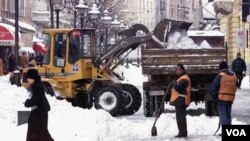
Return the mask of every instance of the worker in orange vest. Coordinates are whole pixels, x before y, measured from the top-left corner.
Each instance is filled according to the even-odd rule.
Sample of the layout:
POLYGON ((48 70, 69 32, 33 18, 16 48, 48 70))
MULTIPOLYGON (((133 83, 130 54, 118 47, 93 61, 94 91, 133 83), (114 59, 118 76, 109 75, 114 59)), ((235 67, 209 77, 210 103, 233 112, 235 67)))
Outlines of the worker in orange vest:
POLYGON ((219 64, 219 69, 221 70, 218 75, 214 78, 213 82, 209 90, 209 92, 212 98, 216 101, 217 101, 219 116, 221 126, 222 125, 231 125, 231 115, 232 105, 235 98, 235 94, 237 89, 237 77, 235 73, 228 70, 228 66, 227 62, 223 61, 219 64))
POLYGON ((191 92, 191 81, 188 75, 186 70, 183 65, 184 64, 179 63, 177 66, 176 71, 178 78, 176 81, 171 82, 171 93, 170 104, 175 106, 176 114, 176 119, 179 132, 175 137, 187 137, 188 132, 187 131, 186 111, 186 107, 189 106, 190 102, 191 92))

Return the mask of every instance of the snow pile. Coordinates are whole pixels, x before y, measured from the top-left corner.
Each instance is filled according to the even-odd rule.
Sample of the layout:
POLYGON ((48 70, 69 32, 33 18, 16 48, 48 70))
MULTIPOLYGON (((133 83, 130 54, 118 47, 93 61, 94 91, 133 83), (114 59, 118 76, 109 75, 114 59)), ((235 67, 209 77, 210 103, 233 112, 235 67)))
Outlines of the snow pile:
MULTIPOLYGON (((155 140, 160 141, 173 140, 178 131, 176 123, 175 114, 173 106, 166 105, 166 110, 171 111, 161 115, 158 120, 156 125, 158 133, 158 136, 154 137, 151 136, 151 128, 155 119, 154 117, 148 118, 144 117, 142 107, 138 112, 133 115, 129 116, 113 117, 105 111, 101 110, 96 110, 94 107, 89 110, 71 106, 71 104, 65 100, 58 100, 54 97, 47 95, 51 107, 51 111, 49 113, 49 123, 48 128, 55 141, 81 141, 85 140, 90 141, 109 141, 113 140, 120 141, 144 141, 155 140)), ((11 85, 8 80, 10 75, 0 77, 0 105, 1 109, 0 114, 0 141, 25 141, 27 129, 27 124, 17 126, 16 118, 18 110, 30 110, 22 106, 27 97, 27 92, 24 88, 11 85)), ((186 140, 194 141, 195 140, 199 141, 206 140, 212 140, 217 141, 221 140, 221 137, 212 135, 218 127, 218 117, 208 117, 203 114, 195 116, 187 115, 188 132, 189 136, 186 140)), ((141 74, 141 68, 130 64, 128 69, 124 67, 123 70, 126 77, 124 81, 126 84, 131 82, 134 84, 142 91, 142 82, 147 78, 141 74)), ((233 124, 245 124, 245 123, 237 120, 233 118, 233 124)), ((188 109, 188 110, 197 108, 193 102, 188 109)), ((245 77, 243 84, 248 80, 245 77)), ((204 103, 199 106, 204 108, 204 103)), ((248 87, 249 90, 249 83, 247 83, 248 87)))
POLYGON ((198 45, 194 43, 193 39, 189 38, 186 32, 184 31, 180 32, 175 32, 171 34, 168 38, 168 44, 167 48, 172 49, 197 49, 212 48, 206 40, 203 40, 203 41, 199 47, 198 45))
POLYGON ((9 79, 9 75, 5 75, 7 76, 0 77, 0 90, 1 88, 0 97, 1 95, 0 102, 1 111, 0 116, 0 125, 1 127, 15 125, 17 124, 17 117, 16 117, 18 109, 23 108, 24 108, 23 103, 24 102, 23 99, 25 99, 27 95, 24 93, 27 93, 26 89, 22 87, 18 87, 15 85, 10 85, 9 79), (5 122, 2 122, 3 121, 5 122))
POLYGON ((206 40, 203 40, 203 41, 200 46, 200 48, 212 48, 206 40))

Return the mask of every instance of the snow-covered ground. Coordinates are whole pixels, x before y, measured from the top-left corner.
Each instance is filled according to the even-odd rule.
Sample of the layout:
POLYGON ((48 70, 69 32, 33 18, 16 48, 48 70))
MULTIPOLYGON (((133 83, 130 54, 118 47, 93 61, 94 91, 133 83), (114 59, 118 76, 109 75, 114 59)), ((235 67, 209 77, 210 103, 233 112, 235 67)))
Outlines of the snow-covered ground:
MULTIPOLYGON (((97 110, 93 108, 89 110, 73 107, 69 103, 64 100, 57 100, 49 95, 47 96, 51 106, 51 110, 49 113, 49 130, 55 141, 109 141, 113 140, 120 141, 140 141, 163 140, 161 141, 173 140, 178 131, 176 126, 175 113, 163 113, 158 120, 156 125, 158 133, 157 137, 151 137, 151 128, 155 119, 154 117, 149 118, 143 117, 142 105, 138 112, 131 116, 113 117, 108 113, 102 110, 97 110)), ((23 103, 27 97, 27 91, 22 87, 18 87, 9 84, 8 75, 0 77, 0 141, 26 141, 27 124, 17 126, 17 110, 30 110, 23 106, 23 103)), ((214 141, 222 140, 220 136, 213 136, 213 134, 217 128, 218 122, 218 117, 208 117, 203 114, 196 116, 187 116, 189 138, 177 140, 192 140, 201 141, 205 140, 214 141)), ((142 92, 142 82, 146 80, 147 78, 141 74, 141 68, 136 66, 130 65, 129 69, 123 68, 119 70, 124 71, 125 83, 130 83, 136 85, 142 92)), ((242 89, 250 89, 249 76, 248 76, 243 79, 242 89)), ((204 108, 203 104, 196 106, 192 103, 189 108, 190 109, 204 108)), ((233 119, 233 124, 247 124, 234 118, 233 119)), ((167 110, 174 107, 166 105, 167 110)))

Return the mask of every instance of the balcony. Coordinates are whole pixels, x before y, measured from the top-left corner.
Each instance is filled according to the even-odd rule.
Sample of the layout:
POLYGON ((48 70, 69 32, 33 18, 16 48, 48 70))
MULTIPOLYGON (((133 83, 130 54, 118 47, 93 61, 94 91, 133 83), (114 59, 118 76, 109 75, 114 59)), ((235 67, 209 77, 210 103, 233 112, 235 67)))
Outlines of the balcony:
POLYGON ((45 27, 49 26, 50 22, 50 18, 49 20, 50 15, 49 11, 33 11, 33 16, 32 21, 38 25, 45 27))

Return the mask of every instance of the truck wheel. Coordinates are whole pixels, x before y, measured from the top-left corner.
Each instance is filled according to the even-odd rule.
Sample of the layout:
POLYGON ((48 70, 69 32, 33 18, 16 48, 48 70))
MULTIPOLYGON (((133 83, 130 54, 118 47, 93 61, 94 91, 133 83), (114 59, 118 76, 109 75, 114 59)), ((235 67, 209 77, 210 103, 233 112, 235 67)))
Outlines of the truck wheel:
POLYGON ((96 96, 95 94, 94 104, 96 109, 103 109, 110 113, 112 116, 116 116, 120 114, 120 110, 123 109, 121 98, 121 95, 122 91, 115 87, 106 87, 97 92, 96 96))
POLYGON ((150 96, 148 91, 144 91, 143 94, 143 107, 144 115, 147 117, 152 117, 154 112, 154 108, 152 107, 154 107, 153 102, 154 104, 153 99, 154 98, 150 96))
POLYGON ((127 115, 131 115, 138 111, 141 105, 141 102, 142 100, 140 91, 134 86, 130 84, 122 84, 123 93, 125 96, 126 97, 123 114, 127 115))

